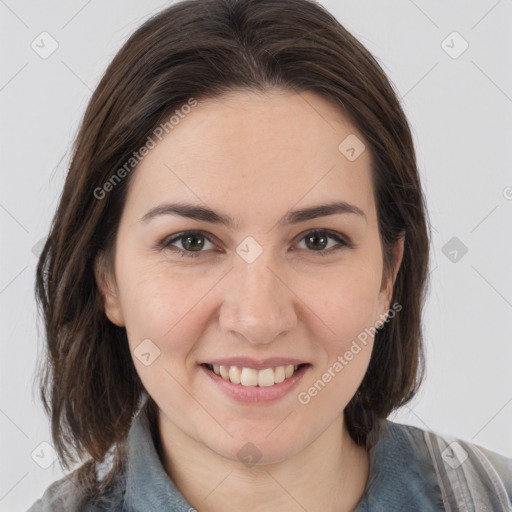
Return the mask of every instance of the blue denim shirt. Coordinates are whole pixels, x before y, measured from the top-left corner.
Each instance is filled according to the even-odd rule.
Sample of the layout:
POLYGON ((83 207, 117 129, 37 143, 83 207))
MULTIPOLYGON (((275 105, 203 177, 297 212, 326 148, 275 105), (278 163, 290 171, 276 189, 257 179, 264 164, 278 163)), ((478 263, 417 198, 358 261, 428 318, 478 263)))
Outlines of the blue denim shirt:
MULTIPOLYGON (((442 511, 499 512, 512 510, 512 458, 508 458, 473 444, 413 427, 384 420, 380 440, 370 452, 370 471, 364 494, 354 512, 442 511)), ((101 504, 94 504, 87 500, 80 501, 74 481, 76 470, 49 486, 42 498, 32 505, 28 512, 64 512, 109 510, 119 512, 140 512, 156 511, 192 512, 196 511, 176 488, 164 469, 156 449, 147 418, 139 412, 134 419, 128 436, 128 455, 123 468, 111 489, 102 496, 101 504)))

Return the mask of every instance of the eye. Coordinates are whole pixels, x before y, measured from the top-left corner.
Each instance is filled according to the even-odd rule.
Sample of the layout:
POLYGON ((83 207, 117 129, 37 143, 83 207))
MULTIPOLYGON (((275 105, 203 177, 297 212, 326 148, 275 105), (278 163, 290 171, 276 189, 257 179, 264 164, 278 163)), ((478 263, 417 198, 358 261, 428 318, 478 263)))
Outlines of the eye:
POLYGON ((165 239, 160 245, 161 248, 167 249, 187 257, 197 257, 205 246, 205 240, 213 246, 213 244, 209 238, 201 231, 190 231, 181 233, 170 239, 165 239), (183 247, 181 248, 172 245, 177 242, 183 247))
POLYGON ((335 233, 327 230, 314 230, 309 232, 301 238, 300 242, 304 241, 307 249, 314 249, 310 252, 318 253, 316 254, 323 256, 331 254, 336 251, 337 251, 343 247, 348 247, 352 248, 354 246, 347 240, 346 240, 335 233), (334 250, 332 244, 329 248, 329 239, 333 240, 338 243, 334 245, 334 250))
MULTIPOLYGON (((186 257, 196 257, 203 253, 205 247, 211 249, 215 247, 210 238, 203 231, 187 231, 165 239, 159 244, 159 248, 166 249, 186 257), (181 247, 173 245, 178 243, 181 247), (212 247, 207 247, 209 243, 212 247)), ((312 230, 303 235, 299 243, 304 241, 307 249, 313 249, 307 252, 313 252, 319 255, 328 255, 344 247, 352 248, 353 244, 336 233, 326 230, 312 230), (335 241, 334 247, 329 245, 329 239, 335 241)))

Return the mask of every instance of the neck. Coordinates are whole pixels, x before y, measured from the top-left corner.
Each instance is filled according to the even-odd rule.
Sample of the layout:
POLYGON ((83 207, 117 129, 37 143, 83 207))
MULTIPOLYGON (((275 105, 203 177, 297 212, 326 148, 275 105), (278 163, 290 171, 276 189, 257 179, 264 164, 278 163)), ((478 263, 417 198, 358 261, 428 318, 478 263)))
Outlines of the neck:
POLYGON ((330 512, 350 511, 354 509, 364 492, 369 470, 369 458, 366 449, 355 444, 348 433, 342 414, 311 444, 294 456, 276 463, 248 466, 221 456, 188 436, 165 417, 160 410, 158 419, 161 456, 165 470, 177 488, 189 503, 201 512, 237 512, 247 509, 248 502, 253 512, 265 512, 269 510, 279 510, 284 512, 300 510, 330 512))

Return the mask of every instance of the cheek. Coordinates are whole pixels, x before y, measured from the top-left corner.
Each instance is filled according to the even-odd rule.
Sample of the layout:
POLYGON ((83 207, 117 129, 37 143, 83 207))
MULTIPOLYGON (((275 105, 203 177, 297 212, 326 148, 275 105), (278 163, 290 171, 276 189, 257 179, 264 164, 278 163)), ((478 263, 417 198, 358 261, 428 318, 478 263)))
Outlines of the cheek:
POLYGON ((206 321, 205 313, 201 306, 202 299, 212 287, 217 280, 211 273, 207 276, 202 276, 176 272, 161 264, 141 265, 136 269, 132 269, 132 277, 122 291, 122 306, 132 352, 143 339, 151 339, 158 346, 161 351, 167 351, 171 344, 174 353, 187 351, 190 341, 196 334, 198 338, 202 328, 200 323, 206 321))
POLYGON ((333 272, 322 280, 308 286, 308 290, 304 292, 304 296, 308 297, 307 302, 318 315, 334 332, 333 336, 340 343, 345 343, 348 338, 356 337, 360 332, 374 324, 380 313, 380 273, 374 267, 366 265, 359 265, 333 272))
POLYGON ((317 330, 312 334, 324 353, 316 370, 298 391, 298 403, 311 413, 326 414, 331 421, 340 411, 344 409, 357 390, 366 372, 372 353, 375 330, 375 322, 378 317, 378 294, 380 287, 380 276, 370 268, 362 266, 358 268, 352 267, 350 272, 340 272, 324 283, 324 287, 309 295, 308 303, 312 305, 315 312, 330 329, 317 330), (325 334, 319 336, 320 331, 325 334))
POLYGON ((163 269, 147 268, 135 274, 137 278, 132 280, 126 288, 123 297, 123 308, 130 351, 137 372, 145 388, 161 407, 165 405, 183 411, 189 398, 188 394, 175 393, 179 390, 178 382, 186 382, 195 363, 194 358, 189 356, 195 345, 195 341, 200 338, 204 331, 205 313, 201 308, 201 299, 210 287, 203 281, 202 287, 199 280, 188 280, 173 274, 171 279, 167 277, 163 269))

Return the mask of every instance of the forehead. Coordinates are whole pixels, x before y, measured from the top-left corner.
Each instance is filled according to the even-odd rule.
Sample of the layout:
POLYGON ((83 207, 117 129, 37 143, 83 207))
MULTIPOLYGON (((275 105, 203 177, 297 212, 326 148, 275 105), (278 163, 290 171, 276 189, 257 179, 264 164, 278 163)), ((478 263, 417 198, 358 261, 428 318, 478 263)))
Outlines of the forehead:
POLYGON ((307 206, 320 202, 343 200, 355 202, 370 215, 373 207, 369 148, 363 149, 364 139, 335 103, 310 92, 295 93, 289 91, 275 90, 264 93, 245 91, 231 92, 220 97, 199 101, 142 160, 133 174, 127 201, 138 212, 159 202, 174 200, 186 200, 190 202, 202 202, 215 209, 255 210, 269 212, 273 210, 286 210, 293 206, 307 206), (356 158, 346 151, 348 146, 354 146, 356 158))

